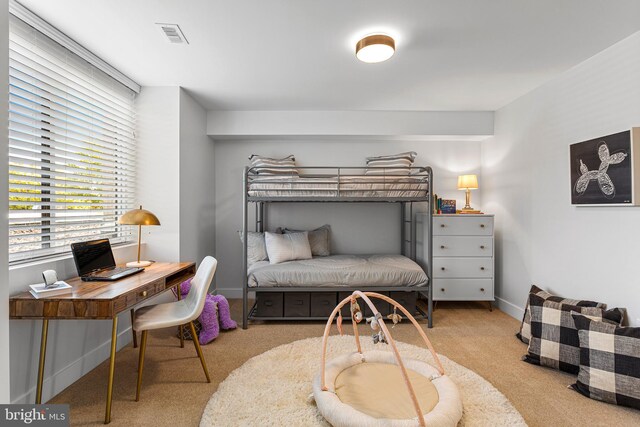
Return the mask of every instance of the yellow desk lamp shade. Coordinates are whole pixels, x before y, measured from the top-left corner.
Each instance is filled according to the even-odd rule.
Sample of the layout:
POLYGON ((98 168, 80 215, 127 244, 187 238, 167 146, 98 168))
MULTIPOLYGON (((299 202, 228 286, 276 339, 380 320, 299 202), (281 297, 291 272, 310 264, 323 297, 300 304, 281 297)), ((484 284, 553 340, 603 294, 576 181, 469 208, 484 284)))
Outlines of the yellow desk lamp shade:
POLYGON ((470 198, 471 200, 470 190, 474 189, 478 189, 478 183, 477 176, 472 174, 473 175, 464 175, 458 176, 458 182, 457 186, 459 190, 466 190, 466 202, 465 206, 461 211, 471 211, 475 210, 470 206, 470 198))
POLYGON ((138 225, 138 242, 137 261, 126 263, 127 267, 145 267, 151 265, 150 261, 140 261, 141 235, 141 226, 154 225, 160 225, 159 219, 151 212, 144 209, 143 210, 141 205, 140 208, 131 210, 127 212, 119 219, 118 223, 124 225, 138 225))

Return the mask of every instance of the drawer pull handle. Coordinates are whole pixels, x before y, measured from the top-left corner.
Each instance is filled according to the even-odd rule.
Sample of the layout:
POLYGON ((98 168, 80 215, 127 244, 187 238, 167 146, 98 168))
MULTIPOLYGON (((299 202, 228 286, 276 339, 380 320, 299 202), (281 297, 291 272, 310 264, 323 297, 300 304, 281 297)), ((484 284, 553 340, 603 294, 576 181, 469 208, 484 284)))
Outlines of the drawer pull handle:
POLYGON ((445 227, 445 224, 441 224, 440 227, 443 228, 445 227))
POLYGON ((480 224, 481 229, 482 228, 485 228, 485 225, 484 224, 480 224))
POLYGON ((329 301, 325 300, 326 301, 322 301, 321 304, 322 305, 326 306, 329 305, 329 301))
POLYGON ((273 305, 273 302, 271 301, 267 301, 263 304, 268 307, 269 307, 273 305))
POLYGON ((441 270, 444 271, 445 271, 445 267, 441 267, 441 270))
POLYGON ((480 288, 481 291, 484 292, 485 292, 485 289, 484 288, 480 288))
POLYGON ((485 269, 485 267, 480 267, 480 268, 483 272, 485 269))
POLYGON ((445 246, 443 245, 440 246, 441 249, 445 249, 445 246))
POLYGON ((445 288, 441 288, 441 292, 445 292, 445 288))
POLYGON ((481 249, 485 249, 485 246, 483 245, 480 246, 481 249))
POLYGON ((140 294, 141 297, 146 297, 148 294, 147 290, 143 291, 140 294))
POLYGON ((295 300, 294 303, 294 305, 303 305, 303 300, 295 300))

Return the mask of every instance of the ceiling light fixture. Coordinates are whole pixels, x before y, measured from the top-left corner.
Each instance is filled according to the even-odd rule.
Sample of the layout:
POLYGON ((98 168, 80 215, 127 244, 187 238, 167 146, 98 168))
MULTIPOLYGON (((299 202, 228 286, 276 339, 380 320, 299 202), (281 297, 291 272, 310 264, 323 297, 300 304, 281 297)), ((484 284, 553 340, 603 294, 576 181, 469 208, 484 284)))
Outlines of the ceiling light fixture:
POLYGON ((361 61, 367 63, 376 63, 385 61, 392 57, 395 51, 395 42, 393 38, 384 34, 372 34, 363 38, 356 43, 356 57, 361 61))

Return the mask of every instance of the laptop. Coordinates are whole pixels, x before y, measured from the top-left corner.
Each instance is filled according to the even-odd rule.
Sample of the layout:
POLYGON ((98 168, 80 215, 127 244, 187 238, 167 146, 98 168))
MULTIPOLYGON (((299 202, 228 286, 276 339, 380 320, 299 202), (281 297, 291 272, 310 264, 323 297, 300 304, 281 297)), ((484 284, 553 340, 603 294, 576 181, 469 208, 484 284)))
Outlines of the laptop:
POLYGON ((115 261, 111 247, 108 239, 95 240, 71 244, 71 247, 78 274, 83 281, 115 281, 128 276, 141 272, 145 268, 133 267, 117 267, 115 261))

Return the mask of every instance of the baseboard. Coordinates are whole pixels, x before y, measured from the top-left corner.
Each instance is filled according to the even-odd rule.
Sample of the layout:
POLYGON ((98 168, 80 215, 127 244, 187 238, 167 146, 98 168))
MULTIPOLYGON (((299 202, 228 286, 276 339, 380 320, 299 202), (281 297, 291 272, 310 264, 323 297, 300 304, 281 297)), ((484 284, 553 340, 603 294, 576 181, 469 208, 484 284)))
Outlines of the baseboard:
MULTIPOLYGON (((109 358, 110 354, 110 339, 103 343, 82 356, 65 367, 50 375, 45 377, 43 383, 42 401, 46 402, 52 398, 109 358)), ((12 404, 31 404, 35 402, 36 390, 35 384, 27 392, 11 400, 12 404)), ((118 351, 131 343, 132 337, 131 327, 127 327, 124 331, 119 332, 117 342, 117 349, 118 351)))
POLYGON ((495 301, 498 308, 502 311, 514 318, 518 320, 522 319, 524 315, 524 309, 519 306, 499 297, 495 297, 495 301))
POLYGON ((229 299, 233 299, 242 298, 242 289, 234 288, 216 288, 216 294, 225 296, 225 297, 229 299))

